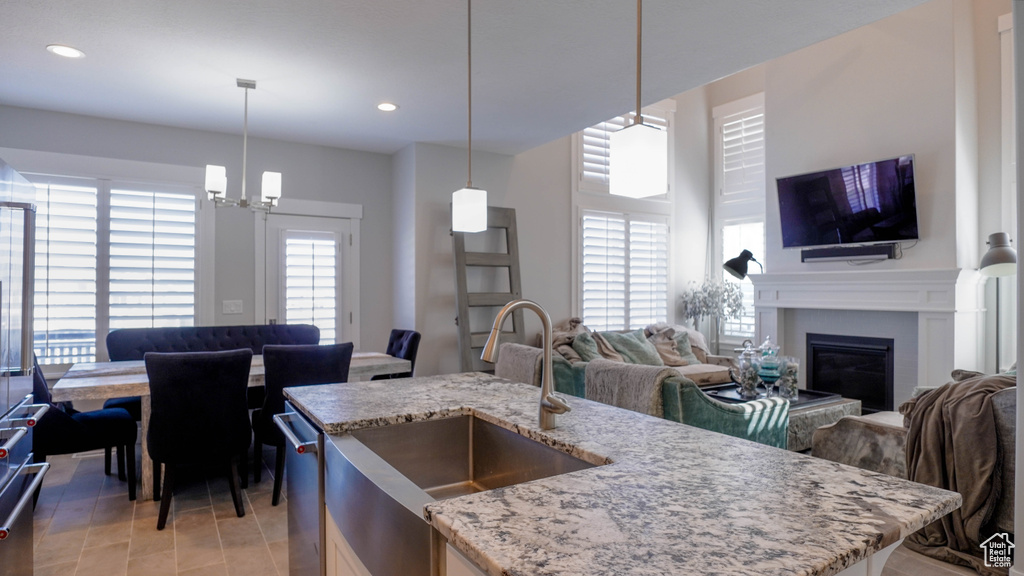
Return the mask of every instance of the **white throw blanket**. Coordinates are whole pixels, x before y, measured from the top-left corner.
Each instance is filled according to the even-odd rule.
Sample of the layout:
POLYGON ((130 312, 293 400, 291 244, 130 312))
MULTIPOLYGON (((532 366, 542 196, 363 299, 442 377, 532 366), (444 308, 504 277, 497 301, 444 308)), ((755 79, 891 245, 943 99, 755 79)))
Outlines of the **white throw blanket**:
POLYGON ((662 384, 665 379, 679 373, 671 368, 664 367, 630 364, 602 359, 594 359, 588 363, 585 375, 587 399, 658 417, 664 417, 664 407, 662 395, 662 384))
POLYGON ((539 348, 532 347, 514 343, 504 343, 499 346, 499 356, 495 368, 495 376, 510 380, 539 386, 541 381, 542 359, 543 351, 539 348))

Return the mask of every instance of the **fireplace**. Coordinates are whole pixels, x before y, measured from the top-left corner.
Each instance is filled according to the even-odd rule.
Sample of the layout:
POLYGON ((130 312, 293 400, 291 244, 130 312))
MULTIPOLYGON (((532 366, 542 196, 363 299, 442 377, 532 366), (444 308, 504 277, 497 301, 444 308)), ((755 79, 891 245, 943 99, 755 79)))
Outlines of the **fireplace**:
POLYGON ((863 413, 894 410, 894 339, 884 338, 806 333, 806 344, 808 389, 836 393, 848 398, 861 400, 863 413))

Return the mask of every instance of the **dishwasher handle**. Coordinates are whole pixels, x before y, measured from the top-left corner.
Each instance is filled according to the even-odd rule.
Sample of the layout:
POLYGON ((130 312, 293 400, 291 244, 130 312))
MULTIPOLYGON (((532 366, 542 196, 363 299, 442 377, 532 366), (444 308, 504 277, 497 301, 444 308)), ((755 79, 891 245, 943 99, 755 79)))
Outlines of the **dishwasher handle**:
POLYGON ((303 442, 297 437, 289 423, 301 417, 292 411, 280 414, 274 415, 273 419, 278 429, 282 432, 298 454, 316 453, 317 449, 317 441, 303 442))
POLYGON ((7 539, 10 535, 11 529, 21 512, 33 498, 34 494, 41 484, 50 466, 49 462, 37 464, 27 465, 21 469, 26 473, 33 473, 36 475, 20 497, 17 503, 9 515, 0 525, 0 541, 7 539))
POLYGON ((0 459, 4 459, 8 457, 11 449, 27 434, 28 430, 26 427, 13 427, 15 428, 0 429, 0 431, 9 431, 13 430, 15 433, 0 446, 0 459))
POLYGON ((22 407, 22 409, 33 411, 33 413, 22 418, 13 418, 9 421, 17 425, 24 425, 28 427, 34 427, 50 408, 49 404, 30 404, 22 407))

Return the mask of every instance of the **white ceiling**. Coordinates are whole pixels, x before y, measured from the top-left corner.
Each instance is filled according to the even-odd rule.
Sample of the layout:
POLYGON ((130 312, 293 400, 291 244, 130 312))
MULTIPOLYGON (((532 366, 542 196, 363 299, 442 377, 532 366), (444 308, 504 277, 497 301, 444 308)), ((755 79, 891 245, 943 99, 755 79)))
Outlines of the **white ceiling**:
MULTIPOLYGON (((441 0, 0 0, 0 104, 239 134, 242 126, 243 90, 235 86, 236 77, 257 80, 258 88, 250 94, 250 134, 254 136, 390 153, 414 141, 466 145, 466 1, 441 0), (82 60, 61 59, 44 50, 47 43, 66 43, 86 52, 82 60), (374 108, 385 99, 402 106, 389 115, 374 108)), ((473 68, 474 148, 504 153, 519 153, 635 107, 635 3, 630 0, 477 0, 473 5, 473 68)), ((644 6, 643 103, 654 102, 924 2, 915 0, 649 0, 644 6)))

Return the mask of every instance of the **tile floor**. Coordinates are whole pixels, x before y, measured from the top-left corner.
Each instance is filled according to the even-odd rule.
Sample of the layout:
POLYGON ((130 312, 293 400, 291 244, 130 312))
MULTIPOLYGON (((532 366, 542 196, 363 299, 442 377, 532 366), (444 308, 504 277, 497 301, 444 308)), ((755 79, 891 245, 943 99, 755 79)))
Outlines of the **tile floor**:
MULTIPOLYGON (((159 502, 127 500, 127 484, 103 473, 102 451, 84 454, 53 457, 35 511, 35 576, 288 576, 286 500, 276 507, 271 506, 272 472, 264 466, 263 481, 244 490, 246 516, 236 517, 225 475, 195 473, 177 489, 165 530, 156 531, 159 502)), ((966 576, 976 574, 969 569, 942 563, 900 547, 892 554, 881 576, 966 576)), ((265 461, 273 462, 273 449, 267 449, 265 461)))
POLYGON ((35 576, 172 576, 288 576, 286 501, 275 507, 271 506, 272 472, 264 468, 263 481, 244 490, 245 517, 238 518, 235 514, 226 475, 205 474, 200 470, 183 479, 175 494, 165 530, 156 531, 159 502, 127 499, 127 484, 104 474, 102 452, 53 457, 34 513, 36 546, 35 576))

